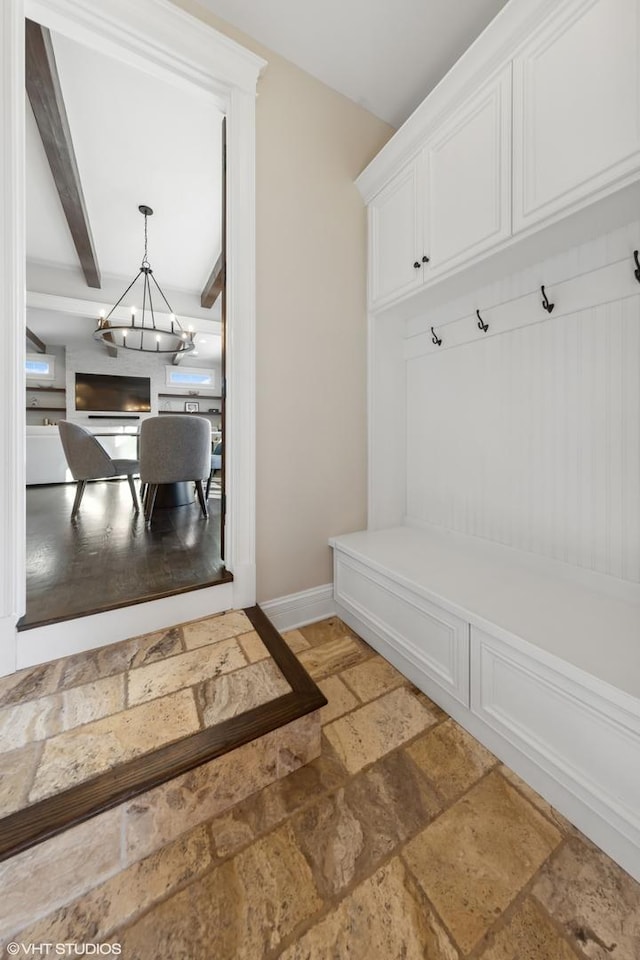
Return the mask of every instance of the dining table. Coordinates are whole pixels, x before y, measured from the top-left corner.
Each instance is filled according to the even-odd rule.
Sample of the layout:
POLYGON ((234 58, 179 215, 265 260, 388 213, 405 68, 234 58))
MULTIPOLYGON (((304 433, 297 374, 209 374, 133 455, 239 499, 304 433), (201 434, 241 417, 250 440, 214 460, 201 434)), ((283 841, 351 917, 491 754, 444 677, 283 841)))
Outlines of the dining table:
MULTIPOLYGON (((155 509, 171 509, 190 504, 195 502, 196 495, 193 481, 178 481, 178 482, 159 484, 155 502, 155 509)), ((139 459, 140 426, 132 427, 115 425, 111 427, 104 427, 91 431, 96 438, 127 436, 136 438, 136 459, 139 459)), ((212 451, 222 438, 222 432, 213 430, 211 435, 212 451)))

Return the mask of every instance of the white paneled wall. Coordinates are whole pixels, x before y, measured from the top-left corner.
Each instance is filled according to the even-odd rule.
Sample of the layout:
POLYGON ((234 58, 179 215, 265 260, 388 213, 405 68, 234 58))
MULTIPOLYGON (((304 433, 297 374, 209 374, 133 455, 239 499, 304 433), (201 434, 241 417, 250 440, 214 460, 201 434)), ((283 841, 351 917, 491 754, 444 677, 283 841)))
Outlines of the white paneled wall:
MULTIPOLYGON (((640 284, 637 294, 599 304, 496 335, 478 339, 450 349, 430 350, 406 360, 407 418, 407 519, 434 524, 631 581, 640 582, 640 284)), ((492 304, 497 305, 532 289, 545 275, 558 282, 617 259, 635 232, 626 230, 595 244, 572 251, 534 271, 491 287, 492 304)), ((407 325, 407 332, 415 337, 431 317, 407 325)), ((514 327, 526 303, 514 300, 514 327)), ((445 324, 457 315, 452 312, 436 318, 445 324)), ((444 341, 446 326, 439 328, 444 341)))

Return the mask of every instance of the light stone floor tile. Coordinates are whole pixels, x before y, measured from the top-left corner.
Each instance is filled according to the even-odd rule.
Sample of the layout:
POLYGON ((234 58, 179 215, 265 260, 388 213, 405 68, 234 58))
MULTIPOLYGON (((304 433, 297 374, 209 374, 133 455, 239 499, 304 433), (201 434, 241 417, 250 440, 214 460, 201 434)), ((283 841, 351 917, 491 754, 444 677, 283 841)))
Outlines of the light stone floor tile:
POLYGON ((18 930, 74 899, 90 887, 105 880, 119 869, 121 830, 120 810, 113 809, 0 863, 0 941, 9 938, 18 930))
POLYGON ((467 789, 492 767, 497 763, 496 758, 451 718, 428 732, 408 748, 409 755, 426 774, 437 789, 446 800, 451 801, 467 789))
POLYGON ((389 663, 381 657, 376 656, 360 664, 346 670, 340 676, 348 686, 358 697, 363 702, 367 702, 405 683, 406 679, 389 663))
POLYGON ((310 645, 308 641, 299 629, 293 629, 282 634, 283 638, 287 644, 294 653, 298 653, 305 649, 308 649, 310 645))
POLYGON ((211 825, 216 850, 219 856, 225 857, 236 852, 238 848, 270 830, 319 797, 343 785, 347 775, 329 744, 325 741, 318 757, 265 788, 254 793, 242 802, 230 808, 228 812, 213 821, 211 825))
POLYGON ((144 635, 114 644, 77 654, 63 660, 60 690, 81 684, 88 683, 125 671, 148 662, 153 662, 184 650, 180 628, 172 628, 168 630, 144 635))
POLYGON ((393 859, 375 874, 358 886, 330 913, 281 954, 279 960, 371 960, 459 960, 459 955, 429 907, 420 898, 403 866, 397 859, 393 859))
POLYGON ((102 939, 110 934, 113 930, 180 886, 204 872, 213 864, 209 834, 205 826, 199 826, 174 842, 113 877, 81 897, 21 931, 17 939, 25 943, 63 943, 102 939))
POLYGON ((359 705, 359 701, 338 676, 333 676, 318 682, 318 686, 328 701, 327 705, 321 709, 321 716, 322 724, 326 725, 359 705))
POLYGON ((367 876, 407 838, 431 821, 441 808, 441 802, 402 751, 396 751, 379 761, 362 774, 349 780, 337 791, 324 797, 294 818, 292 824, 299 844, 313 868, 315 881, 322 896, 328 900, 340 894, 342 890, 367 876))
POLYGON ((579 943, 582 953, 590 960, 638 960, 640 956, 640 886, 604 853, 590 844, 573 839, 544 868, 533 888, 533 894, 564 929, 579 943))
POLYGON ((210 872, 201 880, 196 880, 189 888, 166 901, 145 917, 113 938, 122 943, 123 955, 129 960, 165 957, 177 960, 257 960, 272 950, 301 923, 311 917, 321 905, 309 868, 297 846, 289 826, 284 826, 210 872))
POLYGON ((561 814, 513 771, 505 765, 500 765, 500 773, 513 785, 541 812, 556 825, 561 832, 571 835, 580 836, 580 832, 561 814))
POLYGON ((272 659, 252 664, 240 670, 211 679, 206 680, 195 689, 195 695, 205 726, 209 727, 291 692, 291 688, 272 659))
POLYGON ((54 694, 37 699, 10 705, 0 710, 0 752, 11 751, 32 742, 47 739, 63 731, 62 710, 62 699, 60 694, 54 694))
POLYGON ((276 736, 277 764, 277 775, 280 779, 320 756, 321 749, 321 741, 322 729, 320 720, 319 711, 314 711, 278 728, 275 732, 276 736))
POLYGON ((109 770, 115 765, 137 757, 171 741, 177 740, 201 729, 192 690, 183 690, 171 695, 129 709, 113 717, 107 717, 63 733, 47 741, 43 753, 29 797, 31 803, 109 770))
POLYGON ((192 623, 187 623, 182 626, 184 641, 187 649, 192 649, 251 632, 254 626, 243 611, 234 611, 192 623))
POLYGON ((248 661, 252 663, 268 658, 270 655, 268 649, 260 638, 256 631, 252 631, 238 637, 238 641, 248 661))
POLYGON ((2 754, 0 758, 0 817, 4 816, 25 806, 43 745, 34 741, 14 751, 2 754))
POLYGON ((124 807, 124 857, 127 864, 134 863, 179 837, 188 825, 193 826, 219 816, 250 795, 274 782, 277 778, 279 734, 276 730, 162 785, 133 800, 124 807))
POLYGON ((508 924, 496 933, 491 945, 480 953, 480 960, 581 960, 580 954, 562 937, 549 917, 531 898, 527 898, 516 910, 508 924))
POLYGON ((230 638, 215 643, 205 648, 198 648, 163 661, 138 668, 130 673, 128 679, 128 692, 129 704, 133 705, 164 696, 181 688, 190 686, 216 677, 247 665, 246 659, 236 639, 230 638))
POLYGON ((557 830, 496 772, 489 774, 405 847, 403 857, 463 952, 469 952, 488 930, 497 917, 514 899, 560 842, 561 837, 557 830))
POLYGON ((356 639, 354 632, 342 621, 337 617, 331 617, 331 618, 299 628, 300 632, 312 647, 326 642, 348 638, 352 639, 356 639))
POLYGON ((365 659, 369 656, 369 652, 362 642, 348 636, 339 637, 302 651, 297 655, 300 662, 310 675, 316 680, 323 679, 331 674, 336 673, 365 659))
POLYGON ((121 711, 125 708, 125 675, 122 673, 66 690, 61 693, 62 701, 62 729, 67 730, 121 711))
MULTIPOLYGON (((404 683, 399 675, 335 617, 287 635, 288 642, 319 679, 329 705, 166 784, 0 865, 0 949, 14 933, 34 942, 86 940, 90 933, 122 944, 127 960, 212 960, 276 960, 414 960, 640 960, 640 887, 526 785, 493 757, 428 698, 404 683), (320 717, 327 726, 320 755, 320 717)), ((24 711, 21 717, 39 733, 49 725, 89 722, 69 732, 79 735, 107 721, 94 718, 117 701, 124 671, 141 677, 137 695, 149 696, 145 682, 173 685, 169 661, 180 681, 198 687, 198 663, 217 647, 236 649, 239 664, 214 679, 211 720, 226 716, 243 673, 271 671, 274 665, 245 615, 239 611, 186 625, 191 640, 186 654, 181 626, 23 672, 19 678, 0 678, 0 718, 18 689, 39 698, 41 715, 24 711)), ((23 797, 44 744, 38 741, 0 757, 0 799, 23 797)), ((174 731, 172 715, 123 732, 124 753, 155 728, 174 731)), ((144 700, 130 710, 159 709, 163 700, 144 700)), ((101 746, 88 750, 90 764, 100 762, 101 746)), ((164 702, 195 691, 163 694, 164 702)))
POLYGON ((10 675, 0 678, 0 708, 16 703, 20 703, 54 693, 58 686, 62 671, 62 661, 58 660, 33 667, 26 668, 10 675))
POLYGON ((434 723, 434 719, 428 710, 422 705, 404 688, 399 688, 349 714, 334 721, 325 727, 325 734, 350 773, 354 773, 414 737, 434 723))
POLYGON ((182 637, 182 631, 180 627, 175 627, 168 630, 160 631, 137 638, 137 648, 129 661, 129 669, 134 669, 140 666, 161 660, 182 652, 186 649, 182 637))

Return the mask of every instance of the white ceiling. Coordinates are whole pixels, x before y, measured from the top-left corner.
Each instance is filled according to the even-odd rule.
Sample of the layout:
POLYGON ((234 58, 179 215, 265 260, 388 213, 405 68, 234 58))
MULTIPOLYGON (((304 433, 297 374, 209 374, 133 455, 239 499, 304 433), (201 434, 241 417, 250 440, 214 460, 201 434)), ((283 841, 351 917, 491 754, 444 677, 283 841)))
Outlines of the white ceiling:
MULTIPOLYGON (((54 52, 103 286, 101 292, 87 289, 31 108, 26 100, 26 146, 27 259, 31 276, 39 265, 41 276, 51 276, 52 268, 61 271, 56 283, 66 295, 101 299, 82 314, 28 309, 27 324, 47 345, 89 344, 100 306, 109 309, 138 271, 144 249, 144 220, 137 208, 140 203, 151 205, 155 214, 149 218, 149 257, 155 276, 183 321, 186 307, 193 319, 185 322, 196 330, 196 352, 189 355, 194 362, 216 363, 220 357, 219 303, 210 311, 200 310, 200 294, 221 250, 221 115, 207 95, 173 86, 56 34, 52 35, 54 52)), ((136 285, 124 303, 141 308, 141 284, 136 285)), ((34 289, 51 293, 62 292, 45 282, 34 289)), ((154 304, 161 312, 167 312, 158 295, 154 304)))
POLYGON ((199 0, 211 11, 395 127, 399 127, 505 4, 507 0, 325 0, 314 4, 299 0, 199 0))
MULTIPOLYGON (((143 218, 137 208, 142 202, 151 206, 155 213, 149 220, 149 257, 156 277, 163 288, 187 291, 199 295, 220 252, 221 222, 221 115, 205 95, 165 83, 121 62, 100 54, 55 33, 52 41, 98 262, 102 275, 133 279, 143 255, 143 218)), ((27 259, 76 269, 79 264, 31 109, 27 109, 27 259)))

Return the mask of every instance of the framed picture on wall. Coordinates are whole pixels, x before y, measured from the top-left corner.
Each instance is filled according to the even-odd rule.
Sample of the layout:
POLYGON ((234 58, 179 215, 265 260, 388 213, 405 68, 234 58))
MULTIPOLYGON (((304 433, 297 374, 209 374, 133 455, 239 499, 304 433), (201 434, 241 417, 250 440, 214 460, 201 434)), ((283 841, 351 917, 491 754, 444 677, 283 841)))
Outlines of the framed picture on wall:
POLYGON ((194 413, 199 411, 199 401, 186 401, 184 407, 185 405, 185 412, 194 413))

